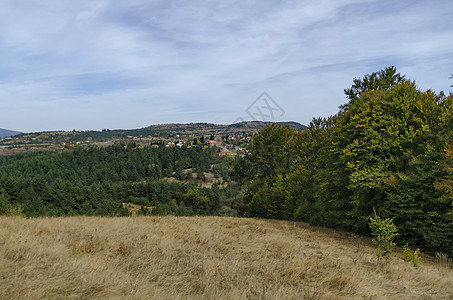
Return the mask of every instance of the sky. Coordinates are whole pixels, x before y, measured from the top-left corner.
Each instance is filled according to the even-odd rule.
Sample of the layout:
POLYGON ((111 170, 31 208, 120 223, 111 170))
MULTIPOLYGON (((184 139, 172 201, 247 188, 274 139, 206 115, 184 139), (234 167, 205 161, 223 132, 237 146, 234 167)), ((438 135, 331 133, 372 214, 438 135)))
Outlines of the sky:
POLYGON ((0 128, 30 132, 54 130, 88 130, 142 128, 153 124, 202 122, 228 124, 241 120, 262 119, 274 121, 294 121, 307 124, 315 117, 325 117, 338 113, 338 107, 346 102, 343 90, 351 86, 352 80, 393 65, 422 90, 451 92, 453 65, 453 1, 325 0, 310 1, 298 0, 200 0, 194 1, 162 0, 95 0, 1 0, 0 8, 0 128))

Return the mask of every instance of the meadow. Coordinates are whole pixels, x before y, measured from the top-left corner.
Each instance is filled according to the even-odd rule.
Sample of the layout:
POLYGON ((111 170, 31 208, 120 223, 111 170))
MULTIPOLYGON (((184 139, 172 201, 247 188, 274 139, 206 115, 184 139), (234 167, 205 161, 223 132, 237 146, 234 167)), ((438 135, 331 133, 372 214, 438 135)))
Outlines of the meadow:
POLYGON ((403 260, 400 249, 396 249, 388 261, 377 263, 374 247, 370 239, 298 222, 224 217, 177 217, 144 216, 140 217, 116 218, 97 217, 26 218, 0 217, 0 286, 2 299, 453 299, 453 270, 425 255, 418 268, 403 260))

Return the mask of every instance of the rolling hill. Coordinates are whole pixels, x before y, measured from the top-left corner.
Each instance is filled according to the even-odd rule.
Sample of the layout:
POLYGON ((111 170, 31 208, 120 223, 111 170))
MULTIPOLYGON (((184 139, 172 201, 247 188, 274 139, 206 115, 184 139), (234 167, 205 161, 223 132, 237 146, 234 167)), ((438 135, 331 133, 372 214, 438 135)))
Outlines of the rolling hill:
POLYGON ((24 219, 0 216, 0 287, 3 299, 284 299, 453 299, 453 270, 425 256, 418 268, 402 260, 400 251, 395 251, 388 261, 377 264, 374 247, 368 239, 336 231, 310 226, 304 223, 270 220, 217 217, 139 217, 119 218, 81 217, 24 219))
POLYGON ((302 129, 306 129, 307 127, 297 122, 292 121, 276 122, 253 121, 252 121, 242 121, 242 122, 229 125, 230 127, 241 128, 246 128, 261 129, 265 127, 265 126, 269 124, 276 123, 280 125, 285 126, 287 125, 294 129, 300 130, 302 129))

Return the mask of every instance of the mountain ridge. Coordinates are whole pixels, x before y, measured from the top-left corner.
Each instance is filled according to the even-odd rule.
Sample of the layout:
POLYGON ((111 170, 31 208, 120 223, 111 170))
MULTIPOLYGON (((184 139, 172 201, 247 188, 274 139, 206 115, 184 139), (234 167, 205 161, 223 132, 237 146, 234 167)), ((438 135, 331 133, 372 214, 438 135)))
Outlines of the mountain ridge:
POLYGON ((293 121, 282 121, 278 122, 266 121, 243 121, 241 122, 231 124, 227 126, 234 127, 254 127, 260 129, 260 128, 264 128, 266 125, 275 123, 284 126, 289 126, 294 129, 298 129, 298 130, 307 128, 308 127, 300 123, 293 121))
MULTIPOLYGON (((220 124, 205 122, 176 123, 167 123, 153 124, 140 128, 131 128, 127 129, 121 128, 110 129, 94 130, 74 130, 77 132, 127 132, 131 134, 141 131, 148 130, 168 130, 172 131, 177 130, 188 130, 212 128, 241 128, 257 130, 265 127, 266 125, 276 123, 283 126, 287 125, 294 129, 300 130, 308 128, 307 126, 295 121, 242 121, 237 123, 225 124, 220 124)), ((0 137, 4 137, 22 134, 22 132, 4 129, 0 129, 0 137)), ((44 131, 37 131, 29 132, 28 134, 48 133, 63 132, 69 132, 71 131, 59 130, 46 130, 44 131)))
POLYGON ((219 127, 240 128, 261 129, 265 127, 266 125, 276 123, 283 126, 287 125, 294 129, 305 129, 308 127, 298 122, 292 121, 241 121, 241 122, 229 124, 218 124, 205 122, 187 123, 177 123, 157 124, 144 127, 150 129, 173 129, 171 130, 180 129, 184 129, 196 127, 219 127))
POLYGON ((12 136, 20 134, 22 132, 6 129, 0 128, 0 138, 3 138, 12 136))

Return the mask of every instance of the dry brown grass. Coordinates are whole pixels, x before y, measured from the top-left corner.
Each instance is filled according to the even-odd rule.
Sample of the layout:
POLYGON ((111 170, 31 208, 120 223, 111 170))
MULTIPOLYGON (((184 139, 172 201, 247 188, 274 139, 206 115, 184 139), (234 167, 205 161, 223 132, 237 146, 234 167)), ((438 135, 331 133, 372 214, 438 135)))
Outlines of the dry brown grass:
POLYGON ((307 287, 312 291, 309 296, 314 296, 318 299, 453 299, 453 271, 425 259, 417 269, 402 260, 396 252, 387 264, 377 265, 374 250, 366 239, 355 238, 348 234, 312 227, 305 224, 280 221, 211 217, 152 217, 118 218, 83 217, 43 219, 24 219, 0 217, 0 286, 2 299, 305 299, 307 287))

